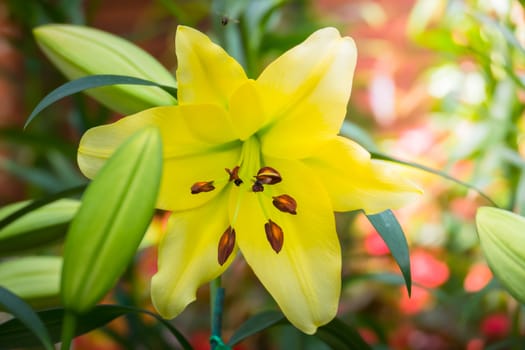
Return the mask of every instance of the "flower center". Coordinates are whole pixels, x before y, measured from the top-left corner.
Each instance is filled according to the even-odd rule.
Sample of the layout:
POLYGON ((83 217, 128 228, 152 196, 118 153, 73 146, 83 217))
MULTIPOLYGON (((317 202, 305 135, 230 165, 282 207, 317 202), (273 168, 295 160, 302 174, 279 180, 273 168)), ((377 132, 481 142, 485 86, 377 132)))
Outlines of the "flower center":
POLYGON ((271 199, 273 206, 280 211, 294 215, 296 215, 297 204, 294 198, 287 194, 282 194, 275 196, 267 195, 263 193, 266 186, 272 186, 281 182, 282 178, 278 170, 272 167, 271 164, 264 164, 260 151, 261 149, 259 140, 255 135, 243 142, 239 164, 229 165, 225 169, 225 178, 208 181, 198 181, 193 184, 190 189, 192 194, 197 195, 200 193, 213 191, 220 184, 226 183, 225 188, 234 185, 238 187, 244 187, 246 191, 239 191, 239 194, 232 219, 229 225, 221 236, 218 243, 218 261, 221 266, 227 261, 234 249, 236 233, 235 228, 243 194, 247 191, 256 192, 260 207, 266 219, 266 223, 261 228, 261 233, 265 233, 268 241, 272 249, 277 253, 281 252, 284 242, 284 233, 282 228, 275 222, 271 219, 271 215, 265 209, 264 201, 271 199))

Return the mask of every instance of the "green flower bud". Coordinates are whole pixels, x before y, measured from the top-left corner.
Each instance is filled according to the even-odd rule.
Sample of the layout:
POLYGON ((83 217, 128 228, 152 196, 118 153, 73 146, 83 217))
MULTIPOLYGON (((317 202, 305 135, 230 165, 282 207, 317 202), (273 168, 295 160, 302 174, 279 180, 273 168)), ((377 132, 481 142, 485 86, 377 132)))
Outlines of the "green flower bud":
POLYGON ((100 170, 85 192, 78 212, 72 222, 66 238, 64 249, 64 260, 61 284, 61 295, 64 308, 81 313, 89 310, 112 288, 132 259, 147 229, 153 215, 159 188, 162 169, 162 145, 159 131, 155 128, 146 128, 134 134, 117 149, 100 170))
MULTIPOLYGON (((63 237, 67 230, 69 224, 81 204, 78 200, 66 199, 62 199, 43 206, 23 216, 0 230, 0 256, 11 255, 17 254, 23 251, 36 248, 56 241, 63 237)), ((4 207, 0 209, 0 219, 3 219, 20 209, 30 202, 26 201, 12 204, 4 207)))
MULTIPOLYGON (((164 85, 176 87, 176 82, 173 76, 153 57, 137 46, 123 39, 103 31, 82 26, 58 24, 40 26, 34 29, 34 33, 37 43, 52 62, 68 79, 72 80, 89 75, 104 74, 125 75, 152 81, 164 85)), ((122 114, 131 114, 151 107, 165 105, 173 105, 177 103, 175 98, 160 88, 151 86, 127 85, 116 85, 89 90, 90 95, 108 107, 122 114)))
POLYGON ((5 261, 0 264, 0 284, 21 298, 27 301, 35 307, 43 307, 57 305, 58 301, 60 281, 60 276, 62 265, 62 258, 55 256, 29 256, 5 261))
POLYGON ((520 302, 525 303, 525 218, 514 213, 505 210, 489 207, 483 207, 478 209, 476 217, 476 222, 482 250, 492 271, 506 289, 520 302))

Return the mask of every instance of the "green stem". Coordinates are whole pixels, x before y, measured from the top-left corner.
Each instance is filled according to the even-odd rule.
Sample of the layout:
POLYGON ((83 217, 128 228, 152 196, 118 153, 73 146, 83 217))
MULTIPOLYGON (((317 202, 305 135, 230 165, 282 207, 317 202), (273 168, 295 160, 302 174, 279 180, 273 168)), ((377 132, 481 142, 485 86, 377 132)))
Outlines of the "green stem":
POLYGON ((210 282, 211 304, 211 317, 210 321, 211 325, 211 334, 210 341, 211 349, 213 350, 217 349, 218 346, 223 345, 221 335, 222 323, 222 319, 224 296, 224 288, 221 287, 221 279, 222 278, 218 277, 210 282))
POLYGON ((61 346, 61 350, 69 350, 71 346, 72 339, 74 338, 74 334, 76 326, 76 316, 72 311, 66 310, 64 314, 63 322, 62 327, 61 342, 62 342, 61 346))
POLYGON ((516 303, 514 313, 512 316, 512 332, 513 344, 512 348, 513 350, 517 350, 522 349, 522 348, 516 340, 520 338, 520 320, 521 312, 522 308, 520 303, 516 303))

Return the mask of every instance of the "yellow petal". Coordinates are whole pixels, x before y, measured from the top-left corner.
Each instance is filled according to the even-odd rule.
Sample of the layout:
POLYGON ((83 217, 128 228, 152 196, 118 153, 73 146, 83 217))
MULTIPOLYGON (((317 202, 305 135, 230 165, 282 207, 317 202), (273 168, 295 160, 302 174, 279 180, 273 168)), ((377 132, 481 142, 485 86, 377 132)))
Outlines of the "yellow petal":
POLYGON ((263 103, 268 109, 271 126, 261 137, 263 153, 281 157, 303 157, 316 148, 316 144, 336 135, 344 119, 351 91, 353 74, 356 62, 357 52, 353 39, 346 37, 341 37, 335 28, 325 28, 315 32, 301 44, 285 53, 265 69, 257 81, 265 93, 263 103))
POLYGON ((176 36, 176 51, 178 62, 178 68, 176 73, 178 84, 178 94, 179 104, 191 104, 210 103, 220 105, 224 107, 228 105, 229 99, 234 90, 247 80, 244 70, 239 64, 220 47, 212 42, 206 35, 194 29, 184 26, 178 26, 176 36))
POLYGON ((124 140, 138 130, 150 126, 157 126, 161 134, 163 145, 163 173, 157 208, 169 210, 182 210, 192 208, 203 204, 217 195, 226 182, 228 175, 224 168, 237 166, 240 155, 240 146, 229 124, 229 119, 223 109, 213 105, 189 105, 183 106, 161 107, 150 109, 122 119, 112 124, 92 128, 83 135, 78 150, 78 162, 81 170, 88 178, 93 178, 104 163, 124 140), (191 186, 198 181, 217 181, 223 179, 222 183, 217 182, 215 191, 191 195, 191 186))
POLYGON ((232 122, 232 126, 239 138, 244 141, 257 131, 265 121, 264 105, 262 103, 256 82, 252 80, 249 80, 239 87, 233 94, 230 101, 230 114, 232 122))
POLYGON ((236 255, 236 248, 223 266, 218 264, 218 246, 220 238, 229 225, 228 216, 228 192, 223 192, 212 201, 197 209, 174 214, 170 220, 168 232, 159 248, 158 271, 152 278, 151 295, 154 306, 161 315, 166 318, 172 318, 179 314, 189 303, 195 300, 198 287, 220 275, 229 265, 236 255))
POLYGON ((316 153, 304 161, 320 178, 331 197, 334 210, 339 211, 347 211, 359 209, 364 209, 367 214, 373 214, 388 209, 398 208, 414 200, 416 196, 422 193, 420 189, 408 180, 399 175, 397 166, 392 163, 370 159, 370 154, 363 148, 351 140, 341 137, 337 137, 317 149, 316 153))
MULTIPOLYGON (((336 315, 340 292, 341 278, 341 253, 335 229, 335 221, 330 201, 321 184, 309 170, 298 161, 275 159, 265 159, 266 164, 278 170, 282 177, 282 183, 266 186, 264 192, 248 192, 243 195, 236 223, 231 224, 236 228, 238 244, 246 260, 264 286, 268 290, 290 322, 305 333, 313 334, 319 326, 327 323, 336 315), (264 226, 270 219, 282 228, 284 237, 282 248, 279 253, 275 252, 266 237, 264 226), (272 196, 287 194, 297 201, 297 215, 280 211, 272 205, 272 196)), ((236 206, 235 201, 230 201, 230 209, 236 206)))

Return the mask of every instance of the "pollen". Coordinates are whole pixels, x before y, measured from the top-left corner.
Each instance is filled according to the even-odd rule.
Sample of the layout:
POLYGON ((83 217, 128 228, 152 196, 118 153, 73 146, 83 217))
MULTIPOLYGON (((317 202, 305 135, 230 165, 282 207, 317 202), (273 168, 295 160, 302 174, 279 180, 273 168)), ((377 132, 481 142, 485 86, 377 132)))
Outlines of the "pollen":
POLYGON ((191 193, 193 194, 197 194, 203 192, 209 192, 215 189, 214 184, 213 186, 213 181, 200 181, 202 182, 197 182, 192 185, 191 188, 191 193))
POLYGON ((265 230, 267 238, 273 250, 277 253, 279 253, 282 248, 284 240, 284 236, 282 228, 276 224, 276 223, 271 220, 269 220, 265 225, 265 230))
POLYGON ((266 184, 271 185, 276 184, 282 181, 281 175, 280 175, 278 171, 273 168, 267 166, 260 169, 255 177, 260 184, 266 184))
POLYGON ((230 225, 220 238, 218 246, 218 263, 222 266, 226 262, 233 251, 235 244, 235 240, 236 234, 234 229, 230 225))
POLYGON ((289 213, 293 215, 296 215, 297 204, 294 198, 286 194, 282 194, 282 195, 272 197, 273 199, 272 203, 280 211, 289 213))

